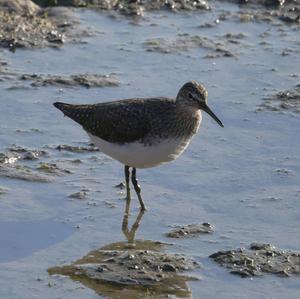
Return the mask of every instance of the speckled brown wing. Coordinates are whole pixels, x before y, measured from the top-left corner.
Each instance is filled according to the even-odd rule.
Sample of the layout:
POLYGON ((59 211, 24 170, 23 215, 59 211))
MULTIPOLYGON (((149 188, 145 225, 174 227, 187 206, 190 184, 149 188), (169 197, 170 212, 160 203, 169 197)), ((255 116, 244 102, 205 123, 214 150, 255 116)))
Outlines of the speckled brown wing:
POLYGON ((126 100, 103 103, 92 105, 74 105, 58 102, 54 103, 54 106, 63 112, 67 116, 78 123, 81 124, 86 131, 96 136, 109 142, 118 143, 132 142, 143 139, 150 130, 148 120, 147 122, 145 111, 145 104, 143 99, 129 99, 131 100, 126 100))

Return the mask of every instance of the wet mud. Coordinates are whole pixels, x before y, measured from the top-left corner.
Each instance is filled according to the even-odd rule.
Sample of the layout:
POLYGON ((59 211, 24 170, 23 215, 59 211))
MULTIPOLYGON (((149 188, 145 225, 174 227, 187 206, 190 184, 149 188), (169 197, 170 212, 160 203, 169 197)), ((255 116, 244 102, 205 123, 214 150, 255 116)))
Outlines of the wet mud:
POLYGON ((290 111, 296 113, 300 113, 300 83, 293 88, 288 90, 281 91, 275 94, 276 95, 269 96, 263 99, 263 103, 258 107, 257 111, 290 111))
POLYGON ((8 189, 0 186, 0 196, 8 192, 8 189))
POLYGON ((67 196, 70 198, 79 199, 81 199, 81 200, 86 198, 88 194, 88 192, 86 191, 80 191, 73 193, 67 196))
POLYGON ((13 179, 17 179, 34 182, 50 182, 54 179, 51 177, 44 175, 39 172, 34 170, 27 166, 22 165, 6 164, 0 164, 0 177, 4 177, 13 179))
POLYGON ((89 73, 69 75, 62 75, 40 74, 20 74, 7 67, 3 69, 0 68, 0 81, 10 81, 15 82, 7 89, 17 89, 31 87, 41 87, 54 86, 67 88, 78 87, 84 87, 88 88, 97 87, 99 88, 104 87, 115 87, 120 86, 121 82, 114 76, 110 75, 94 74, 89 73))
POLYGON ((0 153, 0 176, 9 178, 13 179, 17 179, 35 182, 50 182, 54 180, 56 176, 61 176, 72 173, 67 169, 63 168, 54 163, 45 162, 39 161, 44 158, 49 158, 49 153, 43 149, 30 149, 15 145, 14 146, 9 147, 5 153, 0 153))
POLYGON ((212 225, 208 223, 204 223, 200 224, 192 224, 184 226, 179 226, 175 228, 166 234, 167 237, 173 238, 177 238, 194 237, 199 235, 202 234, 212 233, 213 232, 212 225))
POLYGON ((119 86, 120 82, 115 78, 111 76, 107 75, 91 74, 81 74, 68 76, 50 75, 24 74, 19 77, 19 80, 24 81, 31 81, 30 85, 34 87, 49 86, 75 87, 87 87, 85 88, 94 87, 112 87, 119 86))
POLYGON ((130 202, 127 201, 126 212, 123 219, 122 230, 127 239, 127 242, 118 242, 107 245, 99 249, 92 251, 82 258, 69 265, 65 265, 48 269, 50 275, 58 274, 68 276, 74 281, 78 281, 102 295, 112 298, 163 298, 174 295, 178 298, 183 298, 190 297, 191 294, 187 285, 187 281, 197 279, 191 276, 185 276, 182 272, 192 270, 199 267, 198 263, 192 259, 182 254, 165 253, 166 244, 157 241, 145 240, 135 240, 135 234, 141 220, 144 212, 140 212, 131 228, 128 227, 128 215, 130 202))
POLYGON ((126 15, 140 16, 144 14, 145 11, 149 11, 163 9, 167 9, 172 11, 185 10, 209 10, 210 6, 206 0, 198 0, 194 1, 188 0, 173 0, 165 1, 161 0, 149 1, 139 1, 117 0, 110 0, 106 1, 100 0, 56 0, 58 1, 50 0, 34 0, 37 4, 46 6, 51 5, 62 5, 80 7, 98 8, 104 10, 114 10, 126 15))
MULTIPOLYGON (((182 271, 194 269, 197 265, 197 263, 180 254, 174 254, 151 251, 152 250, 105 250, 99 249, 98 251, 93 251, 84 258, 74 263, 68 270, 69 275, 72 273, 79 276, 84 275, 88 278, 109 283, 112 283, 128 285, 142 285, 146 286, 155 285, 163 285, 168 280, 174 279, 175 274, 182 271)), ((65 269, 60 269, 61 274, 66 274, 65 269)), ((52 275, 55 270, 52 268, 52 275)))
POLYGON ((77 146, 71 145, 63 144, 55 147, 56 150, 63 151, 71 152, 76 153, 93 152, 98 152, 99 150, 100 149, 94 146, 95 145, 83 146, 77 146))
POLYGON ((11 13, 16 13, 20 15, 23 14, 33 15, 39 12, 40 9, 39 6, 32 1, 30 0, 0 0, 0 6, 1 10, 11 13))
POLYGON ((181 34, 175 39, 171 39, 161 38, 151 39, 147 40, 144 44, 146 51, 152 52, 156 52, 165 54, 170 53, 179 53, 186 52, 198 47, 206 49, 212 51, 207 54, 205 58, 230 57, 235 57, 235 54, 231 50, 227 49, 224 43, 220 41, 216 42, 211 39, 197 35, 192 36, 188 34, 181 34))
POLYGON ((17 48, 28 48, 50 46, 57 46, 63 44, 65 41, 65 33, 68 31, 67 20, 61 17, 63 16, 57 10, 56 15, 49 16, 48 12, 44 11, 30 0, 25 1, 15 0, 0 0, 0 47, 8 48, 13 51, 17 48))
MULTIPOLYGON (((8 63, 1 57, 1 51, 0 53, 0 75, 3 71, 4 72, 8 70, 7 65, 8 67, 8 63)), ((1 79, 0 79, 1 82, 3 80, 1 79)))
MULTIPOLYGON (((190 1, 179 0, 165 1, 138 1, 116 0, 106 1, 98 0, 60 0, 56 1, 52 0, 35 0, 36 3, 43 6, 62 5, 80 7, 98 8, 104 10, 115 11, 128 16, 143 16, 145 12, 162 9, 166 9, 172 11, 189 10, 209 10, 214 8, 209 2, 204 0, 190 1)), ((243 20, 270 21, 273 19, 278 19, 286 23, 296 24, 300 23, 299 10, 299 2, 292 0, 230 0, 222 2, 230 2, 239 5, 240 9, 244 10, 245 12, 241 14, 240 19, 243 20)))
MULTIPOLYGON (((183 271, 195 269, 198 265, 196 262, 188 258, 183 255, 166 253, 150 250, 127 249, 117 250, 108 250, 100 249, 91 252, 86 256, 70 265, 50 268, 48 271, 51 275, 58 274, 68 276, 75 281, 78 281, 102 295, 112 298, 138 298, 144 298, 143 296, 150 298, 164 298, 168 295, 176 295, 177 298, 185 298, 190 296, 190 292, 186 282, 189 280, 195 280, 195 278, 182 275, 183 271)), ((151 248, 151 241, 140 241, 142 244, 136 241, 137 248, 144 247, 151 248)))
POLYGON ((114 186, 115 188, 120 190, 124 190, 126 186, 124 182, 122 182, 114 186))
POLYGON ((300 252, 291 252, 277 249, 273 246, 269 244, 252 243, 248 249, 241 248, 236 250, 220 251, 209 256, 220 265, 227 268, 230 273, 238 275, 242 277, 260 276, 264 274, 273 274, 287 277, 294 274, 300 274, 300 252))
POLYGON ((49 154, 49 153, 43 149, 30 149, 15 145, 12 146, 8 148, 9 153, 13 155, 17 160, 36 160, 40 158, 41 157, 50 155, 49 154))
POLYGON ((23 1, 19 0, 0 0, 0 47, 8 48, 14 52, 17 48, 41 48, 47 46, 58 47, 67 41, 74 41, 80 36, 82 36, 82 30, 79 30, 78 25, 71 12, 63 8, 51 8, 43 9, 41 8, 30 0, 23 1), (73 30, 76 26, 76 30, 73 30))
POLYGON ((300 24, 300 5, 299 1, 291 0, 220 0, 220 2, 228 2, 233 3, 238 5, 240 10, 238 12, 231 14, 231 17, 236 18, 243 22, 247 22, 251 21, 258 22, 269 22, 273 23, 279 21, 280 21, 288 25, 291 24, 300 24))
MULTIPOLYGON (((165 1, 158 0, 154 1, 138 1, 116 0, 105 1, 99 0, 36 0, 35 2, 43 6, 64 5, 68 6, 81 7, 97 8, 110 11, 116 11, 127 16, 143 16, 148 11, 153 11, 161 9, 166 9, 172 11, 176 11, 185 10, 189 11, 194 10, 209 10, 214 9, 214 5, 212 5, 207 1, 204 0, 190 1, 179 0, 165 1)), ((300 24, 300 5, 298 1, 292 0, 223 0, 219 2, 228 2, 236 4, 239 6, 240 11, 231 15, 233 18, 237 18, 241 21, 257 21, 272 22, 276 20, 279 20, 287 24, 300 24)), ((230 16, 229 12, 225 12, 228 18, 230 16)))
POLYGON ((40 162, 36 168, 38 170, 47 174, 51 174, 57 176, 61 176, 72 173, 71 172, 71 171, 67 169, 59 167, 56 163, 50 163, 40 162))
MULTIPOLYGON (((58 47, 67 42, 73 42, 81 40, 85 36, 92 35, 91 29, 85 30, 81 29, 69 10, 62 7, 52 7, 57 5, 66 6, 98 8, 104 10, 113 10, 129 16, 140 16, 144 14, 144 11, 149 11, 161 9, 169 9, 173 11, 186 10, 210 10, 211 8, 205 0, 193 1, 129 1, 86 1, 82 0, 66 1, 35 1, 36 4, 29 0, 25 2, 18 0, 0 0, 0 47, 10 48, 13 52, 16 48, 39 48, 47 46, 58 47)), ((208 23, 214 25, 219 24, 222 19, 234 18, 243 22, 255 21, 257 22, 264 21, 271 22, 276 19, 288 24, 300 24, 300 15, 299 17, 300 5, 295 1, 284 1, 278 2, 269 0, 267 1, 245 1, 245 5, 240 6, 240 10, 234 13, 226 12, 219 18, 218 22, 208 23)), ((224 57, 231 57, 236 56, 232 52, 223 45, 201 37, 189 37, 171 41, 160 39, 148 40, 145 45, 148 51, 157 51, 163 53, 187 51, 189 49, 195 47, 203 47, 214 50, 206 56, 209 58, 224 57)), ((241 4, 241 0, 236 3, 241 4)))
POLYGON ((41 157, 43 156, 47 156, 48 154, 46 151, 42 150, 24 148, 19 146, 14 145, 10 147, 9 147, 6 152, 2 153, 0 153, 0 163, 3 164, 12 164, 20 160, 37 160, 41 157))

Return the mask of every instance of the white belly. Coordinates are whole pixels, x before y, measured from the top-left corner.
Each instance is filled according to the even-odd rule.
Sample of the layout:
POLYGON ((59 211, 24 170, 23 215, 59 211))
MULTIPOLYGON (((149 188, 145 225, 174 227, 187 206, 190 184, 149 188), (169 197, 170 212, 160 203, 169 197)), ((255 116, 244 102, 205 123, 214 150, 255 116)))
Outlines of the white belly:
POLYGON ((125 165, 137 168, 146 168, 153 167, 160 164, 174 160, 180 156, 187 147, 191 139, 192 138, 173 138, 162 140, 154 145, 150 146, 146 146, 142 143, 136 142, 122 144, 111 143, 104 140, 98 137, 92 135, 88 133, 89 136, 94 145, 98 147, 102 152, 115 159, 119 161, 125 165))

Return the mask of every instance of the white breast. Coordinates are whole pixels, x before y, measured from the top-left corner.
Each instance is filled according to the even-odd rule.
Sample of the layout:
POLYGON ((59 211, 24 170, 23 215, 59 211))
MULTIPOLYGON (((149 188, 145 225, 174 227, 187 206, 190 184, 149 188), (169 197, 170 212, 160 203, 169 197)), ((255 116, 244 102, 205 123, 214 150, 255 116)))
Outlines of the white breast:
POLYGON ((192 138, 174 138, 164 139, 157 143, 151 146, 145 145, 139 142, 135 142, 122 144, 112 143, 106 141, 89 133, 88 134, 91 140, 102 152, 126 165, 138 168, 146 168, 153 167, 160 164, 171 161, 179 157, 187 147, 191 139, 192 138))

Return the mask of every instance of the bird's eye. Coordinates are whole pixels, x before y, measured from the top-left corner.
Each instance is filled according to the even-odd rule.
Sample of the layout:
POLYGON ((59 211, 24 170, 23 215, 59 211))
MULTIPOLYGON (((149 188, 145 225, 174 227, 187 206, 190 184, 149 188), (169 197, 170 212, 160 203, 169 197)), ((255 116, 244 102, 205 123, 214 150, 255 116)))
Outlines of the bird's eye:
POLYGON ((193 99, 193 96, 190 92, 188 95, 190 99, 193 99))

